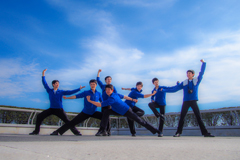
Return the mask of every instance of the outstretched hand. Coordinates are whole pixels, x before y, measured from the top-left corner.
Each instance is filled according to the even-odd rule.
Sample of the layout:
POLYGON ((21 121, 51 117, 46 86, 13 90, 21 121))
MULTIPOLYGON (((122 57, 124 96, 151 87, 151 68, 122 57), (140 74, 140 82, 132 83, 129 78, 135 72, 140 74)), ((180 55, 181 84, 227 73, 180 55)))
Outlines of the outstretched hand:
POLYGON ((99 73, 103 70, 99 69, 98 72, 99 73))
POLYGON ((125 88, 120 88, 123 90, 125 90, 125 88))
POLYGON ((151 94, 155 95, 156 94, 156 90, 153 90, 155 91, 151 94))
POLYGON ((90 96, 86 96, 88 102, 90 102, 90 96))
POLYGON ((137 103, 139 101, 137 99, 133 99, 133 101, 137 103))
POLYGON ((199 60, 203 63, 205 62, 204 59, 199 60))
POLYGON ((65 96, 62 97, 65 99, 67 99, 67 97, 65 96))
POLYGON ((176 84, 179 85, 180 83, 178 80, 176 84))
POLYGON ((80 90, 83 88, 85 88, 85 86, 81 86, 80 84, 80 90))

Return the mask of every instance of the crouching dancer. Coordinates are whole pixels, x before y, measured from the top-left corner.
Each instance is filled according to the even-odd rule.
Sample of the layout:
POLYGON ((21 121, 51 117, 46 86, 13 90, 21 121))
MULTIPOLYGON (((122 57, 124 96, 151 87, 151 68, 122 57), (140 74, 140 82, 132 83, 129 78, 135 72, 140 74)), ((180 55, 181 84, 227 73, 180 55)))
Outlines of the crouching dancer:
POLYGON ((204 135, 204 137, 214 137, 214 135, 210 134, 207 130, 202 120, 198 105, 197 103, 198 99, 198 88, 201 81, 203 77, 204 72, 206 67, 206 61, 205 63, 203 59, 201 60, 202 64, 201 70, 198 77, 196 78, 194 78, 195 73, 193 70, 189 70, 187 71, 187 75, 188 79, 187 79, 180 84, 175 87, 167 89, 168 88, 163 88, 162 91, 165 92, 175 92, 181 89, 183 89, 183 95, 184 93, 183 101, 180 118, 177 131, 174 137, 180 137, 180 136, 182 133, 184 123, 184 119, 187 113, 189 108, 191 107, 197 119, 199 126, 201 130, 202 135, 204 135))
MULTIPOLYGON (((137 82, 136 84, 136 88, 122 88, 122 90, 131 90, 131 91, 128 96, 129 97, 134 99, 143 98, 147 98, 154 95, 156 92, 156 91, 151 94, 147 94, 145 95, 141 93, 142 91, 143 83, 141 82, 137 82)), ((143 110, 136 106, 136 102, 128 100, 126 100, 125 103, 129 106, 131 107, 132 111, 140 117, 141 117, 146 113, 143 110)), ((130 131, 133 137, 137 136, 136 135, 135 127, 134 122, 132 119, 128 118, 127 118, 130 131)))
MULTIPOLYGON (((105 90, 107 95, 109 96, 107 100, 103 101, 102 103, 96 102, 91 100, 90 97, 87 97, 87 100, 94 105, 99 106, 97 107, 105 106, 109 106, 109 105, 113 108, 108 110, 103 113, 103 118, 100 125, 100 128, 96 136, 105 136, 107 135, 106 130, 108 122, 108 116, 105 116, 105 114, 123 115, 124 116, 131 119, 136 122, 143 126, 154 134, 156 133, 160 133, 159 130, 158 130, 150 124, 142 119, 138 116, 132 110, 126 103, 121 100, 123 98, 130 100, 133 100, 133 99, 119 94, 113 93, 113 87, 110 83, 109 85, 106 85, 105 90)), ((137 102, 137 100, 135 100, 133 101, 137 102)))
POLYGON ((101 93, 96 90, 97 82, 95 79, 91 79, 89 83, 91 89, 70 97, 62 97, 65 99, 69 99, 84 98, 84 107, 82 111, 73 119, 70 122, 66 123, 58 129, 51 134, 52 135, 56 135, 60 134, 60 135, 64 134, 67 130, 82 122, 90 117, 92 117, 101 120, 102 118, 102 113, 98 111, 97 110, 97 106, 87 101, 86 97, 90 97, 88 98, 97 103, 98 101, 102 102, 102 98, 101 93))
MULTIPOLYGON (((68 119, 66 114, 63 109, 62 100, 63 95, 70 95, 80 91, 83 87, 70 91, 66 91, 60 90, 58 89, 59 85, 59 81, 57 80, 53 80, 52 83, 53 89, 50 89, 45 79, 45 73, 47 69, 44 69, 42 73, 42 82, 44 87, 48 93, 49 95, 50 104, 50 108, 46 110, 45 110, 39 114, 38 113, 35 129, 33 132, 29 133, 29 135, 35 135, 39 134, 40 130, 40 126, 43 120, 47 117, 51 115, 55 115, 60 118, 60 119, 66 123, 69 122, 69 119, 68 119)), ((74 127, 72 127, 71 130, 75 135, 81 135, 79 131, 74 127)))

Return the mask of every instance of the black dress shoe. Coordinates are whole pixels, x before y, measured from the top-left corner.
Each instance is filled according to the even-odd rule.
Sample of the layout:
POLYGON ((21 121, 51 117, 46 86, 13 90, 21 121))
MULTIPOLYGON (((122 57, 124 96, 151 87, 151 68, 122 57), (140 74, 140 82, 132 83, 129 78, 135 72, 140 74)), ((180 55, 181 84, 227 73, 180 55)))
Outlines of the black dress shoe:
POLYGON ((111 132, 107 132, 108 136, 111 136, 111 132))
POLYGON ((37 135, 40 134, 34 131, 28 134, 31 135, 37 135))
POLYGON ((158 137, 163 137, 163 133, 161 131, 159 134, 158 132, 158 137))
POLYGON ((180 133, 176 133, 173 137, 180 137, 180 133))
POLYGON ((106 131, 102 130, 98 132, 95 136, 107 136, 108 135, 106 131))
POLYGON ((216 137, 210 133, 208 133, 203 136, 205 137, 216 137))
POLYGON ((136 137, 136 134, 132 134, 132 137, 136 137))
POLYGON ((51 135, 58 135, 58 133, 59 132, 55 131, 50 134, 51 135))
POLYGON ((79 136, 83 136, 82 135, 81 133, 77 133, 73 135, 79 136))

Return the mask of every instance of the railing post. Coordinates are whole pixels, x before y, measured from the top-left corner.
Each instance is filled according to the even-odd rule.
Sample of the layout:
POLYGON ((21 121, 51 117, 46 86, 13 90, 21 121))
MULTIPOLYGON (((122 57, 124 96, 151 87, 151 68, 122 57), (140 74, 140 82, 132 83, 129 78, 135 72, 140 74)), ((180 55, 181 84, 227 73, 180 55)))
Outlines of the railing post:
POLYGON ((35 111, 31 112, 31 113, 28 119, 28 124, 27 122, 28 126, 30 124, 30 120, 34 112, 35 111))
POLYGON ((37 113, 35 109, 34 111, 34 115, 32 119, 31 123, 33 126, 33 121, 37 113))

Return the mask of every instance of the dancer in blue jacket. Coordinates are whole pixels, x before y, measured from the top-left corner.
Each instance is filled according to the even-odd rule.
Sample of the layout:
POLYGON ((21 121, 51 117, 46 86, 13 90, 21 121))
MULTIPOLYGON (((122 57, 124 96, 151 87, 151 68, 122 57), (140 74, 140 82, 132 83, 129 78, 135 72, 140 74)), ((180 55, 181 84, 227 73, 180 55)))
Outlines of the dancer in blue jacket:
MULTIPOLYGON (((80 86, 80 88, 70 91, 59 90, 59 81, 57 80, 53 80, 52 83, 53 88, 51 89, 48 85, 45 79, 45 73, 47 69, 44 69, 42 73, 42 82, 44 87, 49 95, 50 104, 50 108, 46 110, 45 110, 39 114, 38 113, 35 129, 33 132, 29 133, 29 135, 35 135, 39 134, 40 130, 40 126, 43 120, 47 117, 51 115, 55 115, 65 122, 66 123, 70 121, 69 120, 64 110, 63 111, 62 99, 63 95, 70 95, 75 93, 81 90, 83 87, 80 86)), ((81 133, 74 127, 72 127, 71 130, 75 135, 81 135, 81 133)))
MULTIPOLYGON (((108 98, 108 96, 105 91, 105 86, 109 84, 111 84, 112 80, 111 76, 106 76, 105 79, 106 85, 105 83, 104 85, 100 79, 100 72, 102 72, 101 68, 100 70, 99 68, 97 75, 97 82, 100 87, 102 90, 102 96, 103 100, 107 100, 108 98)), ((111 115, 108 115, 108 121, 109 125, 107 127, 107 131, 109 137, 111 134, 111 122, 109 116, 111 115)), ((103 113, 112 107, 110 106, 103 106, 102 109, 102 113, 103 113)), ((116 93, 117 93, 117 91, 115 87, 113 85, 113 92, 116 93)))
MULTIPOLYGON (((143 98, 147 98, 154 95, 156 92, 156 91, 151 94, 147 94, 145 95, 141 93, 142 91, 143 83, 141 82, 137 82, 136 84, 136 88, 122 88, 122 90, 131 90, 131 91, 128 96, 129 97, 134 99, 143 98)), ((136 102, 128 100, 127 100, 124 102, 130 106, 132 110, 132 111, 140 117, 141 117, 146 113, 143 110, 136 106, 136 102)), ((132 119, 127 118, 130 131, 133 137, 137 136, 136 135, 135 127, 134 122, 132 119)))
MULTIPOLYGON (((158 119, 159 117, 159 128, 158 128, 160 132, 159 137, 163 137, 163 128, 165 119, 164 114, 165 116, 166 99, 166 92, 162 92, 161 89, 169 89, 174 88, 177 86, 172 87, 160 86, 159 84, 159 80, 157 78, 153 78, 152 81, 153 85, 155 86, 153 90, 152 89, 152 93, 156 92, 157 93, 152 96, 151 97, 151 101, 148 105, 153 112, 158 119), (157 112, 159 111, 155 108, 159 108, 160 112, 157 112)), ((179 82, 176 83, 179 84, 179 82)))
POLYGON ((201 59, 202 65, 201 70, 198 77, 196 78, 194 78, 195 73, 194 70, 189 70, 187 71, 187 75, 188 79, 187 79, 180 84, 173 88, 167 89, 168 88, 163 88, 162 91, 165 92, 175 92, 182 89, 184 94, 182 108, 179 122, 177 131, 174 137, 180 137, 180 136, 182 133, 182 131, 184 123, 184 119, 187 113, 189 108, 191 107, 197 119, 199 126, 201 130, 202 135, 204 135, 204 137, 213 137, 215 136, 208 132, 202 120, 198 105, 197 103, 198 99, 198 88, 201 81, 203 77, 204 72, 206 67, 206 61, 205 63, 203 59, 201 59))

